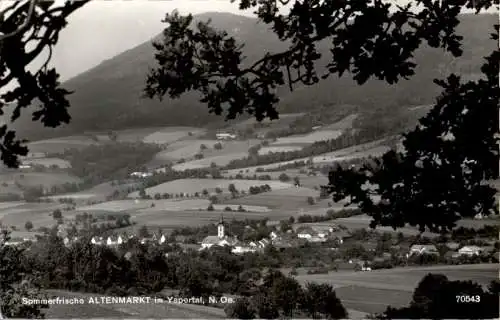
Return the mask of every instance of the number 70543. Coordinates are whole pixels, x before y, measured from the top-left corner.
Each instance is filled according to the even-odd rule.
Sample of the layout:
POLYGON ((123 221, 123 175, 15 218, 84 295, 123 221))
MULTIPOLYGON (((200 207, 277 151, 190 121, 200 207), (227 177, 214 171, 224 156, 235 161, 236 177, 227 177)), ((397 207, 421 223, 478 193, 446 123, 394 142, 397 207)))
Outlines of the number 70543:
POLYGON ((457 303, 479 303, 480 301, 480 296, 478 295, 457 295, 456 297, 457 303))

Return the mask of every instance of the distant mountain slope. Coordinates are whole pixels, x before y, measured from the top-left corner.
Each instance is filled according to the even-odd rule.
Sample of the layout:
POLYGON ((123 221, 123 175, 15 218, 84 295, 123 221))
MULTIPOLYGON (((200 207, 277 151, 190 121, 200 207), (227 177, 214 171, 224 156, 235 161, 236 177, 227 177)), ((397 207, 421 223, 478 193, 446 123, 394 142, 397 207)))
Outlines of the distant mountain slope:
MULTIPOLYGON (((31 123, 30 117, 25 117, 16 125, 22 136, 30 139, 81 133, 87 131, 168 125, 201 126, 222 121, 221 117, 209 115, 206 106, 198 102, 197 93, 189 93, 177 100, 166 99, 162 102, 141 98, 147 72, 154 63, 152 41, 148 41, 140 45, 114 57, 64 83, 64 87, 75 92, 70 96, 72 123, 62 128, 50 129, 31 123)), ((469 77, 477 77, 482 59, 497 44, 488 37, 497 18, 493 15, 463 15, 459 30, 464 37, 464 55, 459 59, 454 59, 441 51, 424 46, 417 52, 416 60, 419 65, 416 75, 410 80, 401 82, 394 86, 389 86, 380 81, 373 80, 362 86, 358 86, 347 76, 328 79, 315 86, 298 88, 291 93, 283 87, 279 109, 283 112, 306 112, 312 109, 325 108, 333 108, 337 105, 346 104, 359 105, 362 110, 383 109, 391 107, 405 107, 432 103, 439 92, 439 88, 431 82, 433 78, 441 78, 454 70, 469 77)), ((257 24, 255 19, 226 13, 206 13, 195 17, 204 21, 210 17, 215 27, 224 29, 246 44, 245 54, 251 62, 267 51, 281 51, 287 46, 279 42, 273 33, 263 23, 257 24)), ((329 57, 328 44, 321 44, 325 59, 329 57)))

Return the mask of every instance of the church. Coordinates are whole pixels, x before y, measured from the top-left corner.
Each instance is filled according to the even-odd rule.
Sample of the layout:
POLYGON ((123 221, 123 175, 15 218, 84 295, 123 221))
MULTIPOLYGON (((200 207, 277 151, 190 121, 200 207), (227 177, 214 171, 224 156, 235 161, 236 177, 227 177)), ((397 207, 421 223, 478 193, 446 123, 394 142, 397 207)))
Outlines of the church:
POLYGON ((217 226, 217 236, 208 236, 201 242, 201 246, 200 250, 208 249, 215 245, 216 246, 228 246, 232 247, 236 245, 239 241, 234 237, 230 237, 226 235, 225 229, 225 225, 224 220, 221 214, 221 218, 217 226))

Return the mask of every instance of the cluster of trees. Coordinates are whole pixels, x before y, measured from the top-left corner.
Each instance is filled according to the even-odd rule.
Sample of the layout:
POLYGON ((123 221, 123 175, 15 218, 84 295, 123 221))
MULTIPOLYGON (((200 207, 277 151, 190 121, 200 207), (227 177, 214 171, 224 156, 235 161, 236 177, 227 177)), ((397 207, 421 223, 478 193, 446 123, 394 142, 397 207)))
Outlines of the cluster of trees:
POLYGON ((257 194, 271 191, 271 186, 267 184, 263 185, 257 186, 250 186, 249 189, 249 194, 253 195, 257 194))
POLYGON ((414 292, 412 300, 408 307, 398 308, 388 307, 386 311, 375 318, 378 319, 475 319, 493 319, 498 318, 499 312, 499 304, 500 282, 497 280, 492 282, 486 291, 481 285, 470 281, 450 281, 446 276, 439 274, 427 274, 420 282, 414 292))
POLYGON ((252 319, 256 318, 267 319, 302 317, 307 316, 315 319, 319 318, 338 319, 347 318, 347 312, 339 299, 338 299, 332 286, 327 284, 308 283, 304 289, 294 278, 285 276, 281 272, 271 270, 263 279, 263 284, 253 290, 252 294, 241 298, 226 308, 226 314, 229 318, 244 319, 252 319))
POLYGON ((300 223, 309 223, 329 221, 334 220, 340 218, 345 218, 361 214, 361 209, 346 209, 340 210, 328 209, 325 215, 310 215, 306 214, 298 216, 296 220, 300 223))
POLYGON ((154 144, 148 144, 140 142, 129 143, 127 142, 106 142, 96 145, 92 145, 79 149, 69 149, 57 156, 71 162, 70 172, 83 179, 85 185, 94 185, 111 180, 122 179, 126 179, 132 171, 136 171, 153 158, 155 154, 161 151, 160 147, 154 144))

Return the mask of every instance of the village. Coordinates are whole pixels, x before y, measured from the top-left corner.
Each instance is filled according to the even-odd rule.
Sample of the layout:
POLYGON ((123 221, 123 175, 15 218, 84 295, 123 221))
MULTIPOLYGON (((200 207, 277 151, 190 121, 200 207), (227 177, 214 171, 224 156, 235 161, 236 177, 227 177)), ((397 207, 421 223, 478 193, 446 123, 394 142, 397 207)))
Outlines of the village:
MULTIPOLYGON (((291 250, 326 250, 337 255, 332 267, 323 265, 323 268, 306 268, 308 274, 321 273, 343 269, 358 271, 368 271, 408 265, 418 265, 478 263, 498 263, 498 242, 493 236, 496 230, 488 230, 492 235, 472 239, 459 235, 453 239, 431 239, 423 237, 406 237, 401 234, 392 237, 390 233, 379 233, 363 229, 351 230, 340 224, 333 223, 322 226, 289 225, 287 229, 281 225, 269 226, 270 233, 265 237, 251 241, 242 240, 243 236, 230 233, 231 223, 227 223, 222 214, 216 226, 217 234, 209 235, 199 242, 187 241, 185 237, 160 232, 118 233, 106 236, 95 235, 90 237, 70 236, 62 224, 57 227, 57 235, 68 248, 81 241, 89 241, 92 245, 113 248, 123 247, 133 242, 146 246, 178 246, 184 253, 190 250, 205 251, 220 248, 228 249, 234 256, 255 253, 264 254, 272 248, 286 254, 291 250)), ((41 235, 22 238, 14 235, 5 245, 27 246, 45 236, 41 235)), ((253 231, 251 225, 245 225, 245 231, 253 231)), ((166 258, 171 253, 165 253, 166 258)))

